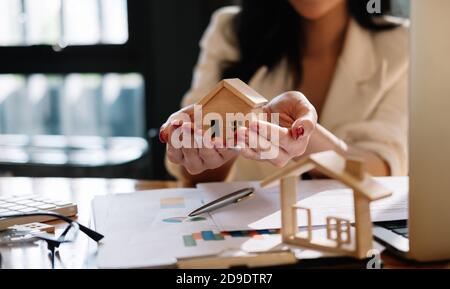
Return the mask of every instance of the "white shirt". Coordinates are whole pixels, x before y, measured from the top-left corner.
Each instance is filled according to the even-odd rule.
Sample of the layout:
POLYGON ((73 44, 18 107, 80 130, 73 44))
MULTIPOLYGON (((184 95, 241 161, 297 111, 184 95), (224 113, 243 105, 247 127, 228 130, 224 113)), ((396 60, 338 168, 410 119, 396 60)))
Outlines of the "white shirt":
MULTIPOLYGON (((407 112, 408 48, 408 29, 406 24, 394 29, 381 32, 371 32, 361 27, 354 19, 350 21, 342 53, 339 58, 332 83, 319 119, 319 123, 345 142, 350 145, 368 150, 377 154, 389 164, 392 175, 406 175, 408 170, 407 135, 408 116, 407 112)), ((214 13, 210 24, 200 42, 201 52, 195 69, 191 88, 183 99, 182 106, 195 103, 208 93, 221 79, 223 63, 239 60, 239 52, 231 28, 231 21, 241 8, 233 6, 219 9, 214 13)), ((281 61, 279 65, 269 72, 267 67, 261 67, 247 83, 258 92, 269 100, 286 91, 292 90, 292 78, 289 73, 286 61, 281 61)), ((266 162, 261 162, 238 157, 227 180, 258 180, 272 174, 277 168, 266 162)), ((181 178, 179 167, 166 160, 167 167, 174 176, 181 178)))

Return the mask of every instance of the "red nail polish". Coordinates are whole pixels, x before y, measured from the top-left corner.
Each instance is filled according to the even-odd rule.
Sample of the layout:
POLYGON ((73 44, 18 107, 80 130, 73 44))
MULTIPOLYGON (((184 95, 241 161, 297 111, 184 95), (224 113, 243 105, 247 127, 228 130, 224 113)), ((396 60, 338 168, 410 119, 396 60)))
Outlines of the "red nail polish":
POLYGON ((166 134, 165 136, 164 131, 160 131, 159 135, 159 139, 161 143, 167 143, 166 134))
POLYGON ((304 136, 304 133, 305 131, 303 127, 297 127, 299 128, 295 128, 294 131, 294 137, 296 140, 304 136))

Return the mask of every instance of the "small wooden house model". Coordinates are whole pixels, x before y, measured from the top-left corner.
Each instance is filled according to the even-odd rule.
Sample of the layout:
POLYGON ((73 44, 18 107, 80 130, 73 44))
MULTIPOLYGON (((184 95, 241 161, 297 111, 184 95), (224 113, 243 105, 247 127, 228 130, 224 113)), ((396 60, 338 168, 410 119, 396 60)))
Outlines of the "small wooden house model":
POLYGON ((219 82, 213 90, 199 101, 196 105, 202 105, 202 122, 204 131, 211 129, 212 137, 220 137, 224 139, 226 134, 227 130, 235 131, 238 126, 246 126, 246 122, 254 119, 256 113, 261 112, 262 106, 267 103, 267 100, 246 84, 238 79, 226 79, 219 82), (230 118, 231 114, 235 116, 230 118), (246 117, 250 114, 250 118, 246 117))
POLYGON ((281 209, 282 226, 281 231, 283 242, 312 249, 334 253, 340 253, 360 259, 366 258, 368 251, 372 249, 372 223, 370 213, 370 202, 388 197, 392 194, 389 190, 377 182, 368 174, 363 171, 362 162, 350 159, 346 159, 333 151, 328 151, 310 155, 290 165, 261 182, 261 187, 266 186, 280 179, 281 209), (318 239, 313 237, 311 214, 311 210, 297 205, 297 188, 300 175, 314 169, 330 178, 338 180, 353 190, 355 224, 353 229, 350 220, 328 216, 326 220, 326 238, 318 239), (305 211, 308 227, 306 232, 298 233, 297 214, 298 210, 305 211))

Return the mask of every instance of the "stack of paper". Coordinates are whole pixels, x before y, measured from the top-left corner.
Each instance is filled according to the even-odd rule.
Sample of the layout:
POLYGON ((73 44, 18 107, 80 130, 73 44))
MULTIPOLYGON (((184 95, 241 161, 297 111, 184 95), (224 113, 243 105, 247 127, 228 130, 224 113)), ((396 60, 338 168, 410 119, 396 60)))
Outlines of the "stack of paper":
MULTIPOLYGON (((95 228, 106 236, 99 247, 97 265, 102 268, 134 268, 157 267, 174 265, 177 258, 216 254, 228 248, 238 248, 250 252, 254 252, 274 249, 279 250, 283 245, 276 229, 280 228, 279 190, 277 186, 262 189, 258 188, 258 183, 217 183, 199 185, 197 189, 173 189, 146 191, 112 196, 96 197, 93 203, 95 228), (210 201, 241 188, 255 186, 256 191, 252 198, 223 208, 212 213, 192 218, 186 217, 191 211, 210 201)), ((324 224, 326 216, 346 217, 353 220, 353 204, 351 191, 338 182, 326 180, 300 182, 299 199, 302 205, 312 209, 313 225, 319 226, 324 224)), ((393 197, 373 203, 372 210, 373 221, 407 219, 407 178, 380 178, 379 181, 394 191, 393 197)), ((303 258, 323 256, 323 254, 308 250, 302 250, 299 255, 303 258)), ((303 218, 299 215, 299 225, 305 225, 303 218)))

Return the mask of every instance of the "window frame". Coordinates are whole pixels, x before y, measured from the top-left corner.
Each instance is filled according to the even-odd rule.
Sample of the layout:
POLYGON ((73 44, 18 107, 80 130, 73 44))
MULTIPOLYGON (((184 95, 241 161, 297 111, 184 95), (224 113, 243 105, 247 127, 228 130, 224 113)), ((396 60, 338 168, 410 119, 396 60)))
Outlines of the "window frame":
POLYGON ((77 46, 68 46, 58 52, 50 45, 19 46, 0 47, 0 74, 21 74, 25 76, 36 73, 65 75, 73 73, 137 73, 143 76, 144 82, 144 110, 145 120, 144 127, 150 146, 149 156, 150 160, 141 170, 145 172, 145 177, 151 179, 171 179, 165 168, 164 156, 166 147, 158 141, 158 131, 160 126, 174 110, 178 110, 181 98, 190 86, 192 71, 198 57, 199 48, 198 43, 206 27, 209 23, 212 12, 218 8, 227 5, 236 4, 238 0, 218 0, 214 1, 194 0, 187 1, 171 0, 127 0, 128 16, 128 41, 123 44, 101 44, 77 46))
POLYGON ((141 24, 145 19, 145 9, 147 5, 147 1, 139 1, 127 0, 128 14, 128 31, 129 37, 126 43, 122 44, 71 45, 57 51, 52 45, 47 44, 26 46, 6 46, 0 47, 0 60, 2 64, 0 67, 0 74, 23 74, 27 75, 36 73, 55 74, 82 73, 98 73, 102 74, 111 72, 124 73, 131 72, 142 73, 144 69, 141 59, 143 51, 139 48, 143 41, 145 40, 141 32, 142 28, 141 24))
MULTIPOLYGON (((52 45, 46 44, 23 46, 0 46, 0 74, 17 74, 27 76, 34 74, 52 74, 64 76, 75 73, 88 74, 92 73, 104 75, 110 73, 138 73, 144 78, 144 109, 143 113, 145 117, 142 135, 145 139, 150 123, 149 117, 154 111, 149 110, 149 94, 146 88, 151 77, 149 73, 149 58, 150 37, 147 37, 146 27, 150 27, 149 19, 150 1, 127 0, 128 36, 128 40, 122 44, 113 44, 69 45, 61 49, 55 49, 52 45)), ((154 167, 149 160, 142 170, 141 178, 153 178, 154 167)), ((5 168, 12 168, 15 173, 20 172, 21 168, 15 168, 15 164, 5 168)), ((149 150, 150 157, 153 152, 149 150)), ((149 158, 147 154, 143 159, 149 158)))

